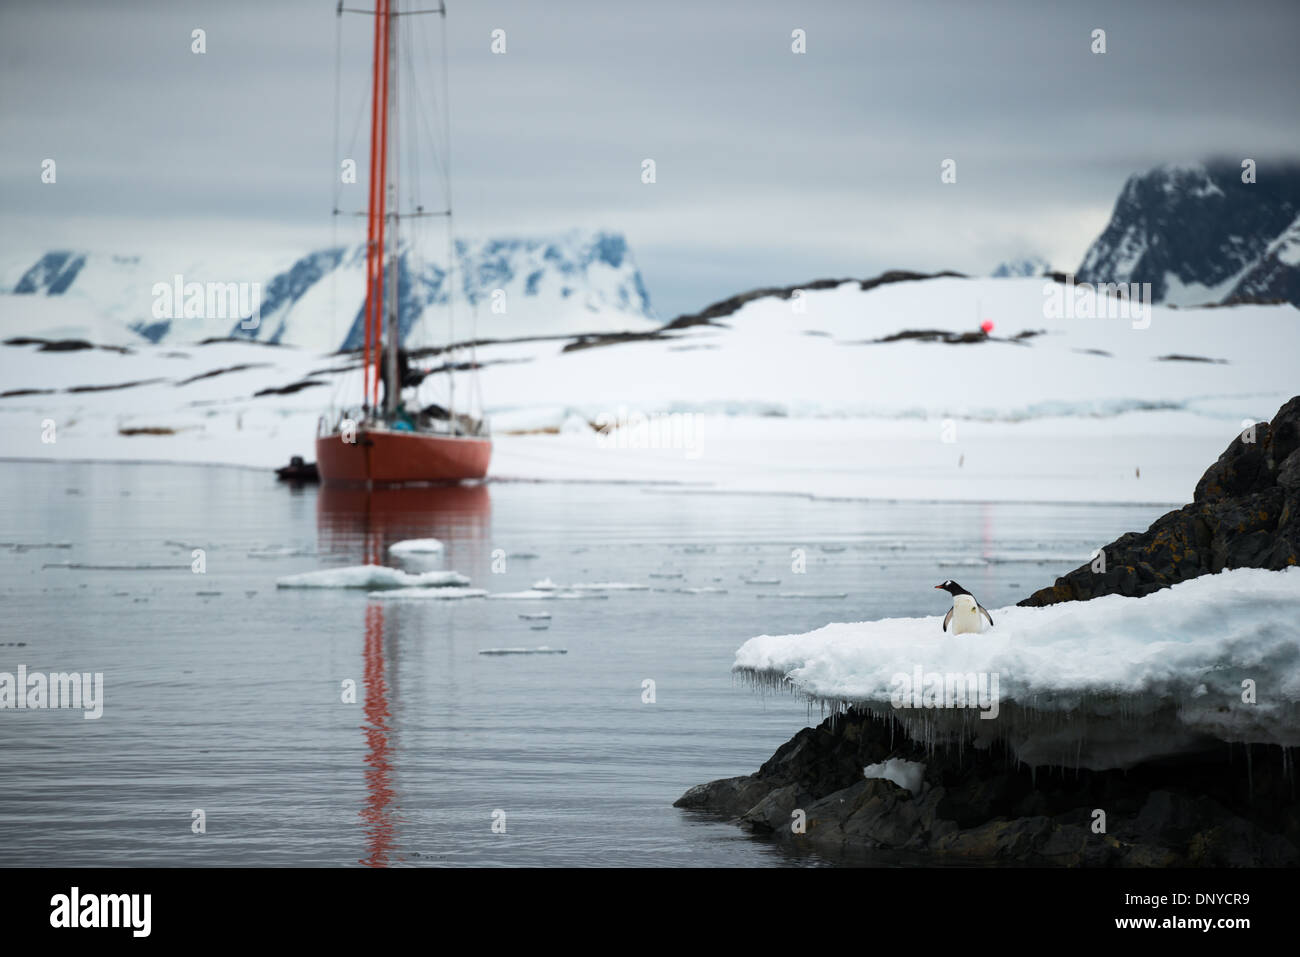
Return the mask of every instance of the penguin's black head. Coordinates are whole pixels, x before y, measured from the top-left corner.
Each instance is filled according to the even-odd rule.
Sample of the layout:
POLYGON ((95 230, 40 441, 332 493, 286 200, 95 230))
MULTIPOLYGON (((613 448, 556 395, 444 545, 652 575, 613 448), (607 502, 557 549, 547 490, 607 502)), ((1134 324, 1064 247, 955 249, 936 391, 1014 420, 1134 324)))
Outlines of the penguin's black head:
POLYGON ((941 584, 934 586, 936 589, 945 590, 955 597, 959 595, 967 595, 972 594, 957 583, 951 580, 947 580, 941 584))

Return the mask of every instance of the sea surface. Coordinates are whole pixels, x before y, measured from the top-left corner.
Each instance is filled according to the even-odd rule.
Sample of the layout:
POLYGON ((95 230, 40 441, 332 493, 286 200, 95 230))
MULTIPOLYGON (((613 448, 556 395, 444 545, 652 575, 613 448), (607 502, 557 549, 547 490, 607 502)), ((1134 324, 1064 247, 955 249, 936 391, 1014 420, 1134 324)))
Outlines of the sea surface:
POLYGON ((508 483, 466 488, 368 492, 285 486, 261 471, 177 465, 0 462, 0 672, 103 672, 103 717, 88 721, 79 710, 0 710, 0 865, 359 866, 489 865, 771 866, 845 863, 748 835, 738 827, 670 806, 687 788, 712 779, 752 772, 800 728, 823 717, 797 696, 748 689, 729 674, 735 649, 753 635, 804 632, 831 622, 944 613, 949 599, 931 586, 953 577, 993 609, 1014 602, 1088 559, 1093 549, 1161 514, 1160 506, 891 503, 703 493, 660 486, 508 483), (518 592, 537 582, 640 585, 578 600, 370 600, 364 590, 278 590, 277 577, 368 561, 415 570, 455 569, 492 593, 518 592), (446 543, 443 555, 401 562, 387 549, 398 540, 430 537, 446 543), (541 646, 566 653, 483 655, 484 650, 541 646))

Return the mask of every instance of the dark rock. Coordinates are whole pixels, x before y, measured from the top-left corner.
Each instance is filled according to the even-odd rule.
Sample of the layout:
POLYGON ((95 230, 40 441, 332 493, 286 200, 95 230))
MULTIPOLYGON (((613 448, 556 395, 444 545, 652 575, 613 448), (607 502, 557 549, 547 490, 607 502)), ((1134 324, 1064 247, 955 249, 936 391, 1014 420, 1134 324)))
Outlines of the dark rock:
POLYGON ((793 813, 799 803, 799 787, 794 784, 789 784, 771 791, 741 817, 742 822, 752 827, 755 831, 769 833, 791 825, 793 813))
POLYGON ((928 854, 957 861, 1021 863, 1062 866, 1272 866, 1300 864, 1300 808, 1279 748, 1254 747, 1246 763, 1221 748, 1123 770, 1031 771, 1001 749, 923 749, 890 720, 851 710, 801 731, 753 775, 723 779, 689 789, 676 803, 678 807, 724 815, 760 834, 814 848, 825 854, 854 854, 874 850, 928 854), (920 795, 885 780, 864 778, 862 768, 892 756, 927 764, 920 795), (1104 812, 1105 831, 1092 830, 1097 810, 1104 812))
POLYGON ((949 271, 928 274, 904 270, 889 270, 872 279, 853 280, 848 278, 815 280, 794 286, 757 288, 715 303, 697 313, 681 315, 664 325, 663 330, 676 330, 693 326, 714 324, 714 320, 734 314, 747 303, 760 298, 773 297, 789 300, 796 291, 810 291, 834 288, 846 282, 857 281, 860 290, 867 291, 880 286, 889 284, 947 277, 964 278, 963 274, 949 271))
MULTIPOLYGON (((890 714, 878 716, 851 709, 797 733, 752 775, 724 779, 690 789, 675 806, 724 814, 761 833, 831 851, 885 849, 959 859, 1068 866, 1275 866, 1300 864, 1300 811, 1289 761, 1279 748, 1207 742, 1204 749, 1119 770, 1027 768, 996 743, 983 749, 919 745, 890 714), (885 780, 863 778, 863 767, 892 757, 925 763, 924 785, 918 795, 885 780), (1243 746, 1247 752, 1244 764, 1231 753, 1243 746)), ((1105 569, 1084 565, 1019 604, 1043 605, 1116 593, 1138 597, 1199 575, 1237 567, 1280 569, 1300 562, 1300 396, 1288 401, 1270 423, 1257 424, 1253 443, 1238 436, 1198 482, 1192 503, 1161 517, 1144 533, 1127 533, 1106 547, 1105 569)))
POLYGON ((674 803, 675 807, 710 811, 730 816, 738 816, 759 802, 770 789, 770 785, 753 775, 718 780, 693 787, 674 803))
POLYGON ((1192 503, 1159 517, 1144 533, 1127 533, 1104 548, 1106 570, 1094 571, 1091 561, 1059 578, 1053 585, 1040 589, 1018 604, 1026 606, 1040 606, 1116 593, 1132 597, 1143 596, 1181 581, 1230 568, 1250 567, 1277 570, 1300 563, 1300 399, 1298 395, 1284 404, 1270 423, 1258 423, 1251 443, 1239 434, 1196 484, 1192 503))

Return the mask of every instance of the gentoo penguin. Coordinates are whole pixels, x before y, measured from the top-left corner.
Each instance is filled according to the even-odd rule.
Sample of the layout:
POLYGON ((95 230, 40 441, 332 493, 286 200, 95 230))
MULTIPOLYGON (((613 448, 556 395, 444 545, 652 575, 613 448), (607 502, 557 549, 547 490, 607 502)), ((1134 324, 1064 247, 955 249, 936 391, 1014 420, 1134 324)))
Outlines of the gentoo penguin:
POLYGON ((994 623, 988 611, 981 606, 970 592, 952 580, 948 580, 933 587, 949 592, 953 597, 953 604, 943 621, 943 630, 946 632, 951 622, 953 634, 972 633, 981 633, 985 630, 984 619, 991 628, 994 623))

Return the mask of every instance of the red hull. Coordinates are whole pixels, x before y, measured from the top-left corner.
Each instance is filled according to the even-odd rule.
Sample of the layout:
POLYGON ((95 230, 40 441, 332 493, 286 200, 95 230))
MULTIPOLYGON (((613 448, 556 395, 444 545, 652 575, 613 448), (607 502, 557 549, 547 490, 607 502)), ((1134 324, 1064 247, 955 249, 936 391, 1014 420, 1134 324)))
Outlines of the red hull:
POLYGON ((316 461, 323 482, 353 484, 390 484, 448 482, 481 479, 486 476, 492 448, 490 439, 398 431, 358 429, 354 442, 345 443, 339 432, 316 438, 316 461))

